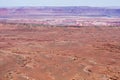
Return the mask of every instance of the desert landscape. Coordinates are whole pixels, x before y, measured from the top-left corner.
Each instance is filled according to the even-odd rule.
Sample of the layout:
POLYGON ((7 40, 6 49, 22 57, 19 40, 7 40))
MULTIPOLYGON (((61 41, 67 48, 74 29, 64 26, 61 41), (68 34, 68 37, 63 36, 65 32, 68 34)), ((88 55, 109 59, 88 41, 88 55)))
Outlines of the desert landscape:
POLYGON ((62 8, 43 9, 35 8, 21 8, 9 9, 1 8, 0 11, 0 80, 120 80, 120 23, 119 12, 115 13, 120 10, 120 9, 114 9, 112 13, 111 11, 112 9, 106 9, 93 8, 96 10, 101 12, 102 14, 94 14, 97 13, 91 7, 86 15, 78 14, 82 10, 86 12, 88 8, 81 8, 74 11, 75 13, 71 14, 71 10, 74 10, 74 8, 67 8, 67 11, 62 8), (103 15, 103 13, 111 12, 112 14, 107 15, 103 15), (61 11, 62 15, 60 14, 58 15, 61 11), (76 15, 72 15, 76 13, 76 15))

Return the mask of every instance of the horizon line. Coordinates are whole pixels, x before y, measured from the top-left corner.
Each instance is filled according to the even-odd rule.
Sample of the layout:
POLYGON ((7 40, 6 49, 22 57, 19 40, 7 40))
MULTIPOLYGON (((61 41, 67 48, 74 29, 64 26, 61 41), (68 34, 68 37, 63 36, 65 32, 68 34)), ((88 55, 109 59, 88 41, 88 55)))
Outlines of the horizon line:
POLYGON ((90 7, 103 8, 119 8, 120 10, 120 6, 56 6, 52 5, 54 6, 0 6, 0 8, 14 8, 27 7, 90 7))

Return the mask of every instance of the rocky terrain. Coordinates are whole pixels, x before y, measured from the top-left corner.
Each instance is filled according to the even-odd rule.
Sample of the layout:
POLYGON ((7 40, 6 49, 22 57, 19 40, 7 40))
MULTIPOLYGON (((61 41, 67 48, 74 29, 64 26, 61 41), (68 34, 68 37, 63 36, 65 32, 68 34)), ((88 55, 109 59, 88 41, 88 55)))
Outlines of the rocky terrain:
POLYGON ((30 7, 8 8, 0 8, 0 80, 120 80, 120 8, 108 8, 90 7, 84 6, 82 7, 30 7))
POLYGON ((20 24, 0 23, 0 80, 120 80, 120 27, 116 26, 112 27, 108 26, 86 26, 88 27, 82 26, 78 27, 70 26, 72 27, 60 26, 48 26, 38 25, 24 24, 20 24))
POLYGON ((67 16, 62 17, 56 16, 58 17, 47 17, 43 16, 43 18, 35 19, 37 18, 32 19, 26 18, 13 18, 15 19, 8 18, 6 19, 2 18, 1 17, 0 22, 5 24, 6 23, 17 24, 15 23, 22 24, 26 24, 37 25, 42 26, 40 25, 49 26, 77 26, 75 27, 84 26, 108 26, 115 27, 113 26, 119 27, 120 25, 120 18, 115 18, 101 17, 91 17, 93 18, 87 17, 72 16, 66 17, 67 16))

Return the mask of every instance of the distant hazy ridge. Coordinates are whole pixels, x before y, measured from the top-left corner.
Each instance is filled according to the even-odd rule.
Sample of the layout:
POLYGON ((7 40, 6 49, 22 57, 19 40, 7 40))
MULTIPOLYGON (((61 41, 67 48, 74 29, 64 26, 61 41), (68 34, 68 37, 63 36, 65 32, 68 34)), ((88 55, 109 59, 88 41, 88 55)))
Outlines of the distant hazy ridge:
POLYGON ((22 7, 18 8, 0 8, 0 18, 3 18, 16 17, 14 16, 19 17, 28 17, 33 16, 31 17, 46 16, 79 16, 94 17, 120 17, 120 9, 118 8, 106 8, 90 7, 22 7))

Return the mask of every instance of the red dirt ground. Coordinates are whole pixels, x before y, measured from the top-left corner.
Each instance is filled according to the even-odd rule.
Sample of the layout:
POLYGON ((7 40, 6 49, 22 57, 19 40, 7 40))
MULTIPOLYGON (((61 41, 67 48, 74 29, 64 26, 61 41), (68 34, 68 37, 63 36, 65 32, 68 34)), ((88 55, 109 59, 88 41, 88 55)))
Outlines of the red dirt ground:
POLYGON ((0 80, 120 80, 120 27, 82 27, 78 28, 72 27, 44 27, 40 26, 36 27, 30 27, 22 25, 21 25, 0 24, 0 80))

